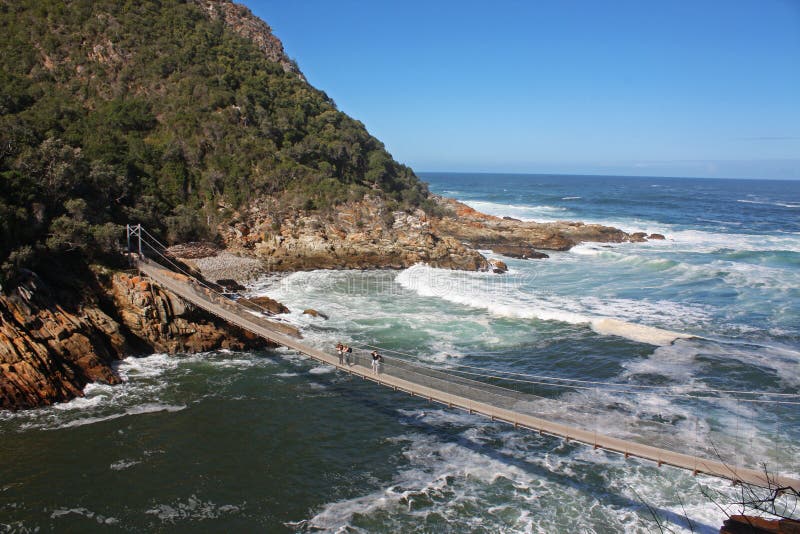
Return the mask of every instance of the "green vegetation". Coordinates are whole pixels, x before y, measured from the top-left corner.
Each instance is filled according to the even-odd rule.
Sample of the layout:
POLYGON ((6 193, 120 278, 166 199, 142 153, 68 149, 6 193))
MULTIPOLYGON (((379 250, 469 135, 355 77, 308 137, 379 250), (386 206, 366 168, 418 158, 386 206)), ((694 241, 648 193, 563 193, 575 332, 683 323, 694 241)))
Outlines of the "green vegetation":
POLYGON ((213 227, 233 210, 261 195, 279 195, 288 209, 324 210, 369 192, 381 195, 397 208, 430 207, 427 189, 408 168, 394 161, 378 140, 368 134, 363 124, 338 111, 330 98, 267 57, 251 42, 206 15, 196 3, 177 0, 0 0, 0 284, 21 267, 39 268, 65 258, 111 263, 126 222, 141 222, 173 242, 213 236, 213 227))

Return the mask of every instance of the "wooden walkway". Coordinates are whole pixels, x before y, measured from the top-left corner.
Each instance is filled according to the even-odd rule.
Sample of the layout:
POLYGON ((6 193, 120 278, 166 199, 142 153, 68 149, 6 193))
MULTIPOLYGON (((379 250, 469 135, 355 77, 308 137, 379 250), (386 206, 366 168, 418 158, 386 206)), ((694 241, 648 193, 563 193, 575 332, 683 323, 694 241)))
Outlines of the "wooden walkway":
POLYGON ((159 285, 197 306, 226 321, 273 342, 297 351, 325 364, 384 386, 451 407, 478 414, 523 428, 581 443, 609 451, 656 462, 658 466, 667 465, 731 480, 763 487, 791 487, 800 491, 800 479, 786 476, 767 474, 763 471, 735 466, 721 462, 626 440, 540 418, 530 414, 509 409, 508 404, 491 402, 493 396, 500 399, 500 395, 491 392, 491 386, 453 376, 451 382, 441 379, 442 372, 434 371, 439 377, 414 372, 406 368, 399 377, 390 372, 375 375, 367 365, 341 365, 337 357, 303 343, 292 327, 259 317, 234 301, 220 296, 202 287, 190 278, 172 272, 151 261, 144 259, 137 261, 137 267, 159 285))

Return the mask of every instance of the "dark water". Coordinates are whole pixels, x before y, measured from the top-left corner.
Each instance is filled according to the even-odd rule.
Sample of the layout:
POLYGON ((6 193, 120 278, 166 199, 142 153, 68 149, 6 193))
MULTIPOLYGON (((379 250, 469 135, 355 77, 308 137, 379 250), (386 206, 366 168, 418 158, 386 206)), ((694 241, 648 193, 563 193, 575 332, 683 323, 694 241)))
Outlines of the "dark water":
MULTIPOLYGON (((721 492, 720 503, 732 498, 726 483, 605 453, 448 410, 337 373, 285 351, 129 358, 119 365, 126 382, 119 387, 89 386, 85 398, 50 408, 0 416, 0 531, 103 531, 562 532, 657 532, 654 512, 672 531, 716 532, 724 516, 708 496, 708 490, 721 492)), ((251 288, 287 303, 309 343, 327 347, 336 341, 380 345, 434 365, 522 373, 519 388, 538 387, 544 413, 570 417, 587 428, 706 455, 711 444, 748 466, 765 460, 772 470, 799 475, 800 406, 737 400, 701 401, 682 394, 717 389, 796 394, 800 385, 800 186, 795 182, 780 182, 437 174, 424 176, 435 190, 499 215, 549 220, 579 219, 666 234, 666 241, 616 245, 585 244, 541 262, 505 259, 512 271, 501 277, 486 273, 457 273, 416 266, 401 272, 311 272, 264 279, 251 288), (662 387, 638 395, 603 387, 541 387, 523 381, 539 375, 662 387), (311 306, 332 316, 328 322, 299 313, 311 306)))

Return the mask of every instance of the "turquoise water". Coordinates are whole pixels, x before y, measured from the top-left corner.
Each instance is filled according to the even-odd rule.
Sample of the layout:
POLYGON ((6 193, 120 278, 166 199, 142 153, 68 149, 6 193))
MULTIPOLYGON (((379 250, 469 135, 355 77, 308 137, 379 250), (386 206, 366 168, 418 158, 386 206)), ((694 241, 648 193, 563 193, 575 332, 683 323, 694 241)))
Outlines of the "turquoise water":
MULTIPOLYGON (((705 493, 719 491, 721 504, 730 499, 728 484, 523 431, 404 396, 340 374, 282 350, 253 353, 218 352, 187 356, 152 355, 119 363, 126 382, 119 387, 89 386, 85 398, 51 408, 0 416, 4 460, 0 468, 0 531, 135 531, 148 530, 217 532, 222 530, 380 532, 657 532, 653 512, 673 531, 717 532, 724 515, 705 493)), ((488 213, 538 220, 575 219, 664 234, 668 239, 639 244, 585 244, 542 261, 508 260, 509 274, 459 273, 416 266, 403 271, 311 272, 264 278, 250 289, 286 302, 308 341, 323 347, 340 341, 397 350, 432 365, 660 387, 636 395, 605 387, 563 388, 519 382, 514 386, 542 395, 541 412, 593 429, 705 455, 720 449, 736 462, 752 465, 764 460, 771 469, 796 476, 800 473, 800 412, 798 405, 697 400, 683 394, 721 389, 798 393, 800 378, 800 183, 667 179, 425 174, 433 191, 450 195, 488 213), (300 314, 308 306, 330 315, 328 321, 300 314)))

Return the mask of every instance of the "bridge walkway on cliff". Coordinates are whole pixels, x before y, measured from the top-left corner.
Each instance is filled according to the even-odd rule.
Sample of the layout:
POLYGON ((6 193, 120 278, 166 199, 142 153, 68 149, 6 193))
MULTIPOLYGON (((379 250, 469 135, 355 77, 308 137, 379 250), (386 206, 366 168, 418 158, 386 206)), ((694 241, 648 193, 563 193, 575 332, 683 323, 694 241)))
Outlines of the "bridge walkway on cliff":
MULTIPOLYGON (((542 398, 537 396, 458 376, 441 369, 435 369, 416 363, 393 358, 385 363, 379 375, 372 371, 367 351, 357 351, 353 365, 340 364, 337 356, 304 343, 295 329, 287 324, 269 320, 189 276, 177 273, 141 255, 131 254, 136 267, 160 286, 174 293, 187 301, 227 322, 279 345, 289 348, 342 371, 386 387, 450 407, 481 415, 522 428, 585 444, 600 449, 656 462, 658 466, 667 465, 761 487, 786 487, 800 490, 800 479, 736 465, 731 462, 710 459, 611 436, 604 433, 552 420, 551 413, 545 419, 540 409, 542 398)), ((148 244, 156 253, 160 251, 148 244)))

